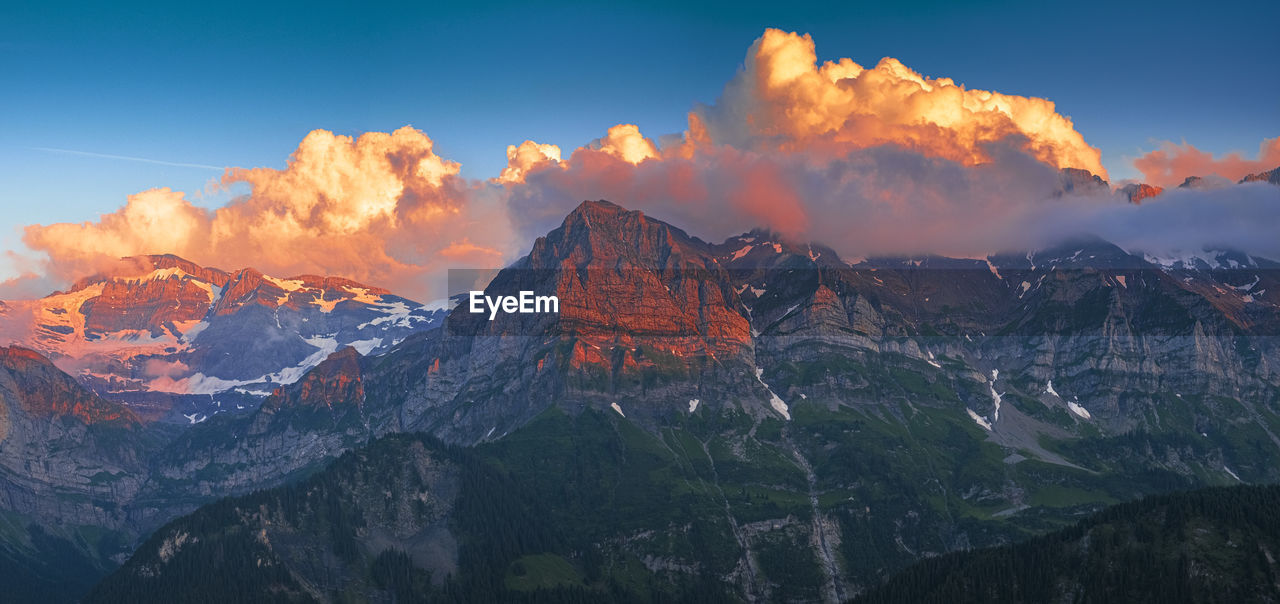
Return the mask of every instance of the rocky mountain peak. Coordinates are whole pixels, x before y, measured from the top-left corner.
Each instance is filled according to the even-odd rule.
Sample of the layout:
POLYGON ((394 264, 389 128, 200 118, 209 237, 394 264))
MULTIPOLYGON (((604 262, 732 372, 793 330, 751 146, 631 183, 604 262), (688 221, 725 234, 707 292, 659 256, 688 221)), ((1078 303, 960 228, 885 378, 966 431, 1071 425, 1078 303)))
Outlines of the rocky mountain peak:
POLYGON ((1239 181, 1240 184, 1251 182, 1265 182, 1276 185, 1280 185, 1280 166, 1271 170, 1248 175, 1239 181))
POLYGON ((1197 176, 1189 176, 1184 179, 1184 181, 1177 187, 1187 189, 1200 188, 1204 186, 1205 182, 1204 178, 1197 176))
POLYGON ((230 276, 226 271, 216 268, 202 266, 173 254, 154 254, 122 257, 116 265, 107 270, 79 279, 68 291, 73 292, 82 290, 93 285, 121 280, 151 280, 188 277, 220 287, 224 285, 230 276))
POLYGON ((1087 170, 1067 167, 1060 170, 1061 181, 1061 193, 1071 195, 1083 195, 1105 193, 1111 189, 1107 181, 1087 170))
POLYGON ((1161 187, 1142 183, 1132 183, 1121 187, 1119 191, 1123 195, 1131 202, 1135 204, 1139 204, 1145 199, 1152 198, 1160 195, 1165 190, 1161 187))
POLYGON ((19 346, 0 347, 0 388, 12 393, 22 412, 34 418, 72 418, 84 424, 91 424, 110 421, 121 421, 128 424, 137 424, 138 420, 135 414, 126 407, 102 399, 86 390, 68 375, 60 370, 47 358, 35 351, 19 346))
POLYGON ((576 266, 585 266, 588 261, 595 266, 606 266, 599 261, 609 257, 640 263, 646 266, 661 266, 677 257, 689 255, 705 244, 667 223, 647 217, 643 212, 628 210, 605 200, 585 201, 567 216, 560 227, 536 241, 528 258, 533 268, 554 268, 566 261, 576 266))

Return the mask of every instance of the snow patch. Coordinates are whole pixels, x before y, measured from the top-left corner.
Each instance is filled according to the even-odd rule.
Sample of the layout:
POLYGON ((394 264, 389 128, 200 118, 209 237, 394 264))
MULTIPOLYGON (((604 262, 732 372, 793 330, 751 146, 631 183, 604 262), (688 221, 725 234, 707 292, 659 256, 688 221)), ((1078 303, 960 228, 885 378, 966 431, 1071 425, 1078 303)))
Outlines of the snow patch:
POLYGON ((199 372, 177 381, 169 380, 163 377, 152 381, 148 386, 151 391, 192 394, 213 394, 254 383, 263 382, 262 378, 250 380, 230 380, 209 376, 199 372))
POLYGON ((322 337, 302 338, 306 343, 318 349, 295 366, 286 368, 278 372, 267 375, 253 382, 267 381, 285 385, 293 383, 302 378, 306 372, 320 363, 338 349, 338 343, 335 337, 322 337))
POLYGON ((733 253, 731 257, 731 261, 735 261, 743 257, 749 253, 754 247, 753 245, 746 245, 733 253))
POLYGON ((998 269, 991 261, 988 257, 985 261, 991 273, 998 279, 1003 280, 1003 278, 998 269))
POLYGON ((1229 468, 1224 465, 1223 469, 1236 480, 1239 482, 1243 482, 1238 475, 1229 468))
POLYGON ((980 426, 989 431, 993 430, 991 423, 986 420, 986 419, 970 409, 966 408, 968 415, 980 426))
POLYGON ((1057 393, 1053 387, 1052 380, 1048 380, 1046 388, 1045 393, 1060 398, 1062 397, 1057 393))
POLYGON ((362 355, 367 355, 373 350, 379 347, 383 344, 383 338, 370 338, 372 339, 361 340, 351 342, 347 345, 353 348, 362 355))
POLYGON ((1073 413, 1082 418, 1086 419, 1090 419, 1091 415, 1087 409, 1073 401, 1068 401, 1068 407, 1073 413))
POLYGON ((618 403, 614 402, 609 406, 616 412, 621 416, 625 418, 626 417, 623 411, 618 403))
POLYGON ((1123 287, 1127 288, 1127 281, 1125 275, 1115 275, 1116 281, 1123 287))
POLYGON ((998 422, 1000 409, 1002 401, 1002 394, 997 392, 994 386, 995 382, 998 378, 998 370, 993 369, 991 382, 989 382, 989 387, 992 398, 993 398, 994 408, 992 419, 992 423, 998 422))
POLYGON ((299 280, 286 280, 264 275, 264 279, 283 290, 290 292, 298 291, 305 288, 303 281, 299 280))
POLYGON ((343 287, 345 291, 355 294, 354 301, 368 305, 375 305, 382 302, 382 296, 380 295, 371 293, 368 289, 355 287, 343 287))
POLYGON ((189 327, 183 328, 179 325, 179 330, 183 338, 187 342, 193 342, 203 331, 209 327, 209 322, 202 320, 197 322, 189 327))
POLYGON ((699 405, 700 401, 699 399, 690 399, 688 409, 689 413, 694 413, 699 405))
POLYGON ((763 369, 757 366, 755 375, 759 383, 764 386, 770 397, 770 404, 772 408, 778 412, 787 420, 791 420, 788 406, 771 388, 768 384, 762 380, 763 369))

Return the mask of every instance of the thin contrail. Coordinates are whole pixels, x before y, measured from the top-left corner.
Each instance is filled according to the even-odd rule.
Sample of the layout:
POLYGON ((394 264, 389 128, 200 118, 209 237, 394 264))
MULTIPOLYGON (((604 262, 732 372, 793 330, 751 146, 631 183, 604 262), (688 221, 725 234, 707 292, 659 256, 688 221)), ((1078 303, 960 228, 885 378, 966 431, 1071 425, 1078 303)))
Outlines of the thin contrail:
POLYGON ((130 156, 100 153, 65 149, 42 147, 31 147, 31 149, 48 152, 68 154, 83 156, 139 162, 178 167, 205 169, 219 171, 223 171, 224 167, 202 164, 174 162, 130 156))

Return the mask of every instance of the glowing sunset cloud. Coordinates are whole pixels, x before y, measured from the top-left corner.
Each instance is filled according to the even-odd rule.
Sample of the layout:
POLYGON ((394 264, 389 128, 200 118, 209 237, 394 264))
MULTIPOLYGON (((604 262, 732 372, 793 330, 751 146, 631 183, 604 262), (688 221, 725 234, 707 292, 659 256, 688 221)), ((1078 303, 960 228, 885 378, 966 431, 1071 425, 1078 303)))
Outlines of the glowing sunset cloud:
POLYGON ((1216 159, 1212 153, 1204 152, 1187 143, 1177 144, 1166 141, 1159 148, 1134 160, 1134 167, 1141 171, 1146 182, 1167 187, 1176 186, 1189 176, 1205 177, 1216 175, 1235 182, 1248 175, 1280 167, 1280 137, 1262 140, 1256 161, 1245 159, 1237 152, 1216 159))
MULTIPOLYGON (((1133 206, 1101 186, 1082 191, 1065 188, 1062 168, 1080 168, 1105 177, 1098 153, 1049 100, 968 89, 947 78, 927 78, 888 57, 869 69, 844 58, 819 64, 811 37, 770 28, 751 45, 743 65, 714 104, 692 109, 684 133, 648 138, 636 124, 618 124, 563 158, 560 147, 528 140, 506 148, 506 168, 490 179, 460 177, 460 164, 438 155, 429 136, 411 127, 350 137, 316 129, 301 141, 284 168, 227 169, 218 186, 246 185, 248 194, 212 211, 192 204, 181 192, 158 188, 130 196, 123 207, 92 222, 27 226, 23 242, 48 260, 19 255, 27 290, 52 282, 68 283, 134 254, 175 253, 202 264, 231 269, 251 266, 278 276, 308 273, 343 276, 428 301, 444 294, 441 274, 449 266, 496 267, 511 261, 584 199, 605 199, 649 213, 713 240, 764 226, 786 237, 825 243, 846 257, 929 253, 975 256, 1010 248, 1041 246, 1072 229, 1105 233, 1119 243, 1190 248, 1222 241, 1245 241, 1272 256, 1280 255, 1273 231, 1279 188, 1239 187, 1217 192, 1170 191, 1157 203, 1133 206), (1251 216, 1244 224, 1223 218, 1223 203, 1251 216), (1142 226, 1167 224, 1167 233, 1142 226)), ((1168 144, 1134 162, 1152 182, 1176 186, 1184 176, 1217 174, 1233 179, 1280 165, 1280 140, 1265 140, 1256 162, 1232 155, 1217 159, 1188 145, 1168 144)), ((2 285, 19 292, 18 280, 2 285)))
POLYGON ((535 166, 547 162, 561 162, 561 151, 558 146, 549 144, 540 144, 530 140, 526 140, 518 146, 508 145, 507 150, 508 164, 496 180, 501 183, 509 183, 522 182, 526 172, 535 166))
POLYGON ((704 129, 711 141, 744 149, 823 150, 833 153, 885 144, 896 145, 971 165, 992 159, 984 146, 997 141, 1021 139, 1018 146, 1050 166, 1081 168, 1106 178, 1099 151, 1087 144, 1068 118, 1058 114, 1052 101, 966 88, 947 78, 925 78, 893 58, 885 58, 869 70, 847 58, 818 64, 812 37, 770 28, 752 45, 738 74, 727 84, 718 103, 696 109, 689 130, 695 134, 704 129))
POLYGON ((511 243, 502 215, 486 214, 484 203, 475 199, 469 184, 456 176, 460 165, 435 155, 431 139, 421 132, 407 126, 390 133, 371 132, 354 139, 317 129, 304 138, 284 169, 228 169, 220 181, 225 185, 245 183, 251 193, 213 211, 195 206, 180 193, 161 188, 130 196, 124 207, 93 222, 28 226, 23 240, 30 249, 49 255, 48 271, 68 281, 96 271, 123 256, 152 253, 174 253, 201 264, 232 269, 251 266, 269 273, 287 275, 306 273, 338 275, 370 283, 394 287, 410 295, 424 297, 440 293, 429 277, 439 277, 447 263, 468 262, 487 267, 505 256, 511 243))
POLYGON ((637 164, 647 159, 659 157, 658 151, 653 142, 642 135, 636 125, 630 124, 621 124, 609 128, 607 136, 594 142, 591 146, 632 164, 637 164))

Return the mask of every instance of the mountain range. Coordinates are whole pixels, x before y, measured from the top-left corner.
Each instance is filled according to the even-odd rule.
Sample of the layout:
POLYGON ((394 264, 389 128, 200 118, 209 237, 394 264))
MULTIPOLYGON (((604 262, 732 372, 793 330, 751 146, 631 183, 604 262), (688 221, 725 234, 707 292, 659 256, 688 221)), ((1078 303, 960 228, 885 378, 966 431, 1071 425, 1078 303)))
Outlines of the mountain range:
POLYGON ((603 201, 588 201, 488 283, 490 295, 529 290, 558 296, 559 314, 472 315, 465 305, 423 305, 335 277, 272 278, 248 269, 231 274, 163 255, 135 259, 136 271, 81 280, 68 292, 4 307, 4 320, 34 326, 0 356, 0 509, 0 573, 25 579, 30 599, 71 599, 89 592, 91 581, 125 563, 92 597, 117 602, 141 591, 179 598, 194 568, 244 569, 245 589, 293 600, 337 601, 372 592, 403 602, 415 593, 467 600, 531 598, 836 601, 852 598, 925 557, 1018 541, 1066 526, 1112 503, 1173 490, 1280 479, 1280 272, 1276 262, 1221 248, 1174 258, 1147 256, 1092 237, 978 259, 927 257, 845 260, 828 247, 758 230, 710 244, 658 219, 603 201))
POLYGON ((293 382, 335 350, 348 345, 365 354, 383 352, 412 332, 431 327, 444 314, 445 304, 424 305, 347 279, 306 275, 279 279, 247 267, 233 273, 201 266, 172 255, 125 257, 113 271, 80 279, 69 290, 33 300, 7 302, 0 306, 0 330, 14 342, 44 354, 94 392, 127 403, 144 417, 195 423, 216 413, 249 406, 276 386, 293 382))

